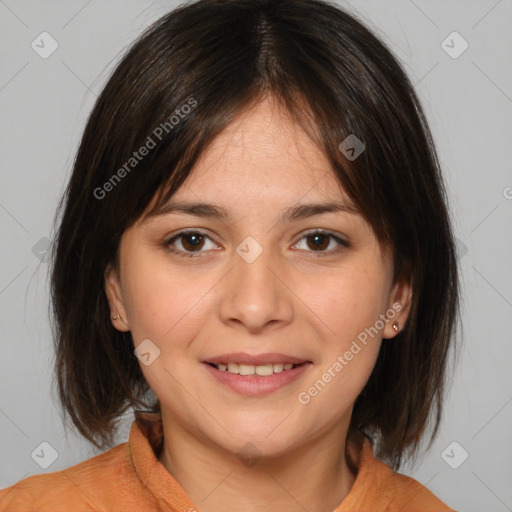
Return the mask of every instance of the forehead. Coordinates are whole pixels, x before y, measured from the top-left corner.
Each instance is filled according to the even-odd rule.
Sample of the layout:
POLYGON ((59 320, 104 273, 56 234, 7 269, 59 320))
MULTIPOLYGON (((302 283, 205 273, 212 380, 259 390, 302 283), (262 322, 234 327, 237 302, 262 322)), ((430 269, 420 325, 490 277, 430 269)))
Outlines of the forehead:
POLYGON ((280 199, 284 202, 294 202, 306 195, 308 199, 318 198, 327 199, 348 199, 338 182, 326 156, 322 151, 280 105, 268 99, 261 101, 249 110, 241 114, 218 135, 204 151, 182 188, 176 192, 175 199, 189 198, 191 191, 202 197, 207 195, 209 199, 228 197, 233 200, 245 198, 249 200, 258 198, 272 200, 280 199))

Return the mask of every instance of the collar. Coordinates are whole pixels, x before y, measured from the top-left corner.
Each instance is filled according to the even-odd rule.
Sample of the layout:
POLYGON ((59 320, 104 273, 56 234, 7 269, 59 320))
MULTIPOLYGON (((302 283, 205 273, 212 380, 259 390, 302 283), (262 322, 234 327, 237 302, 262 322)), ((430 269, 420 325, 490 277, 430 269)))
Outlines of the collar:
POLYGON ((135 420, 132 425, 129 436, 129 445, 134 468, 141 485, 149 491, 160 505, 162 510, 180 511, 196 510, 195 506, 181 486, 159 461, 158 457, 163 447, 163 427, 160 413, 135 411, 135 420))

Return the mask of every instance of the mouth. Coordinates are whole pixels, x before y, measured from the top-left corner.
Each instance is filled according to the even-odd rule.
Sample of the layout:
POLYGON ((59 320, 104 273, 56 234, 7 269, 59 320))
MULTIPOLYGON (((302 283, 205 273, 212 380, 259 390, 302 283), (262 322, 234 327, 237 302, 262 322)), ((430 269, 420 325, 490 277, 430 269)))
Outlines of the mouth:
POLYGON ((213 379, 223 387, 241 395, 253 397, 263 396, 287 387, 307 374, 309 367, 314 366, 311 361, 295 360, 298 362, 277 362, 261 364, 254 364, 238 363, 233 361, 225 362, 227 358, 223 357, 219 360, 217 357, 215 361, 202 361, 201 363, 213 379))

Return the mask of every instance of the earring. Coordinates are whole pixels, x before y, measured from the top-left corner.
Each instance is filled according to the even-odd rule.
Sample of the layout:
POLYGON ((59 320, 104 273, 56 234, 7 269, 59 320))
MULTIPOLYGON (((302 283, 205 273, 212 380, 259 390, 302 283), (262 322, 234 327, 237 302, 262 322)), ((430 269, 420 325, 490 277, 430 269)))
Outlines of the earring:
POLYGON ((116 320, 121 317, 117 314, 111 318, 114 320, 116 320))
POLYGON ((399 332, 399 325, 398 321, 395 321, 392 326, 395 332, 399 332))

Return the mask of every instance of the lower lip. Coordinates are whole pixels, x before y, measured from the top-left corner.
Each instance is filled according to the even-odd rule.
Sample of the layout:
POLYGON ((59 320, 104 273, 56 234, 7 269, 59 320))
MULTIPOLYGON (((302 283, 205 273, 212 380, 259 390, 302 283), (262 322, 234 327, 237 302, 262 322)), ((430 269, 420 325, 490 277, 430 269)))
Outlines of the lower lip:
POLYGON ((287 370, 267 376, 245 375, 234 374, 227 371, 221 371, 207 363, 202 363, 214 378, 234 391, 244 395, 257 396, 267 394, 277 390, 294 381, 300 377, 312 364, 308 362, 291 369, 287 370))

